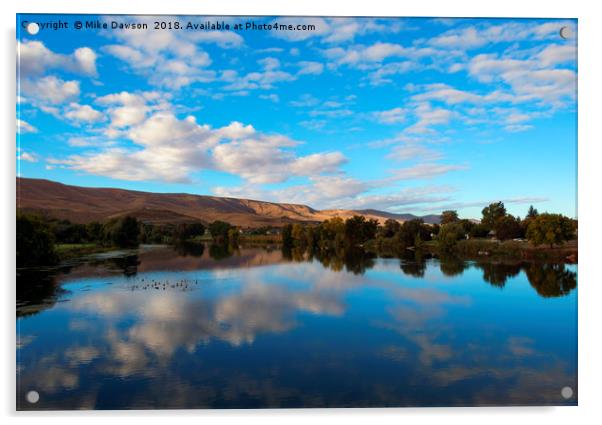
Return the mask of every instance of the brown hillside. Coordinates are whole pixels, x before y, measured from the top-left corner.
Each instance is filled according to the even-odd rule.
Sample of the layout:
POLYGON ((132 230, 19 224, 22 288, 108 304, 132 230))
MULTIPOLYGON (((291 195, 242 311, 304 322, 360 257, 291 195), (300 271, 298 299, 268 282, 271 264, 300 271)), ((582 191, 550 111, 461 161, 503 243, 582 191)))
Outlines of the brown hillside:
MULTIPOLYGON (((305 205, 266 202, 253 200, 173 193, 154 193, 108 188, 92 188, 73 186, 42 179, 17 178, 17 207, 22 210, 42 213, 60 219, 67 219, 76 223, 86 223, 92 221, 103 221, 123 215, 132 215, 145 222, 158 224, 200 221, 207 223, 217 220, 222 220, 243 227, 278 226, 293 222, 318 222, 338 215, 344 219, 356 215, 362 215, 382 221, 396 215, 372 210, 359 212, 351 210, 329 210, 319 211, 305 205)), ((397 216, 400 222, 407 217, 397 216)))

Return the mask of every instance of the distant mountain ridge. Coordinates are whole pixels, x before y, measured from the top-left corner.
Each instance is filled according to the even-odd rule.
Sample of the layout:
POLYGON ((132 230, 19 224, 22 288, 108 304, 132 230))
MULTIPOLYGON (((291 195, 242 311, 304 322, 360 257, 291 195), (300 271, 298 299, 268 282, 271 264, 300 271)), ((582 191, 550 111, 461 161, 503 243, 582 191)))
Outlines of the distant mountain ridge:
POLYGON ((206 223, 218 220, 226 221, 241 227, 282 226, 288 223, 303 222, 319 222, 337 216, 344 219, 356 215, 362 215, 369 219, 375 219, 382 223, 387 219, 392 218, 401 222, 419 217, 428 223, 439 223, 439 215, 430 215, 421 217, 410 214, 397 214, 373 209, 353 210, 317 210, 306 205, 268 202, 254 200, 179 193, 154 193, 112 188, 96 188, 75 186, 42 179, 17 178, 17 208, 26 211, 42 213, 54 218, 67 219, 75 223, 87 223, 93 221, 103 221, 125 215, 132 215, 144 222, 158 224, 200 221, 206 223))

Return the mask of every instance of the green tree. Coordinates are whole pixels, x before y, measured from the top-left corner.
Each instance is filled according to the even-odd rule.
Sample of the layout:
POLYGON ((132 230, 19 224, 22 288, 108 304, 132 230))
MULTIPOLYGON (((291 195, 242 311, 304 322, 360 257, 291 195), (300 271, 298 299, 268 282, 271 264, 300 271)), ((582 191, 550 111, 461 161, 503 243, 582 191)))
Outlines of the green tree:
POLYGON ((234 227, 230 227, 228 231, 227 240, 228 238, 228 244, 231 245, 235 247, 238 245, 240 232, 238 228, 234 227))
POLYGON ((137 247, 139 244, 140 224, 136 218, 131 216, 126 216, 118 219, 112 220, 106 223, 104 226, 105 241, 113 245, 124 248, 128 248, 137 247))
POLYGON ((298 223, 294 223, 292 227, 291 235, 295 245, 298 246, 305 246, 306 244, 306 235, 305 231, 304 226, 298 223))
POLYGON ((332 248, 335 246, 342 246, 344 241, 345 231, 345 222, 339 217, 334 217, 324 221, 320 224, 319 229, 320 236, 319 245, 322 248, 332 248))
POLYGON ((50 229, 49 225, 37 216, 18 213, 16 219, 16 261, 17 267, 25 267, 41 265, 50 265, 54 264, 59 260, 54 245, 54 238, 50 229))
POLYGON ((420 239, 420 241, 430 240, 430 229, 424 224, 422 219, 412 219, 404 222, 401 226, 400 230, 396 236, 398 243, 406 247, 414 246, 418 236, 420 239))
POLYGON ((103 227, 101 223, 97 222, 91 222, 86 225, 87 234, 88 236, 88 240, 91 242, 101 243, 102 241, 102 231, 103 227))
POLYGON ((494 230, 496 234, 496 238, 500 240, 506 240, 521 237, 521 224, 520 220, 511 215, 506 215, 497 219, 494 225, 494 230))
POLYGON ((356 245, 366 241, 368 239, 364 239, 364 227, 366 224, 366 218, 362 215, 355 215, 345 220, 345 239, 350 246, 356 245))
POLYGON ((282 229, 282 241, 284 248, 289 249, 293 246, 294 241, 292 235, 292 224, 286 224, 282 229))
POLYGON ((181 223, 176 225, 173 231, 173 238, 178 241, 184 241, 200 236, 204 235, 205 227, 202 223, 198 222, 196 223, 181 223))
POLYGON ((506 215, 506 210, 503 202, 497 202, 489 205, 482 210, 482 218, 481 223, 485 225, 488 229, 493 230, 496 221, 500 218, 506 215))
POLYGON ((531 205, 529 208, 526 218, 528 219, 532 219, 538 216, 539 214, 537 209, 536 209, 531 205))
POLYGON ((473 227, 472 228, 469 233, 470 237, 475 238, 483 238, 488 236, 489 230, 484 224, 480 223, 478 224, 477 224, 473 227))
POLYGON ((387 219, 379 229, 379 236, 386 238, 390 238, 394 236, 401 228, 401 224, 397 220, 391 219, 387 219))
POLYGON ((208 229, 211 234, 212 238, 214 242, 219 243, 228 244, 228 235, 229 231, 233 226, 229 223, 223 221, 217 220, 208 225, 208 229))
POLYGON ((562 244, 574 237, 575 228, 575 224, 573 220, 560 214, 556 214, 542 213, 532 220, 528 226, 526 235, 528 240, 535 245, 549 244, 551 248, 555 244, 562 244))
POLYGON ((446 210, 441 213, 441 215, 440 224, 443 225, 451 223, 457 222, 459 219, 457 211, 453 210, 446 210))
POLYGON ((448 251, 452 249, 456 245, 457 241, 463 239, 465 235, 463 227, 457 223, 452 223, 441 226, 437 239, 438 246, 443 250, 448 251))

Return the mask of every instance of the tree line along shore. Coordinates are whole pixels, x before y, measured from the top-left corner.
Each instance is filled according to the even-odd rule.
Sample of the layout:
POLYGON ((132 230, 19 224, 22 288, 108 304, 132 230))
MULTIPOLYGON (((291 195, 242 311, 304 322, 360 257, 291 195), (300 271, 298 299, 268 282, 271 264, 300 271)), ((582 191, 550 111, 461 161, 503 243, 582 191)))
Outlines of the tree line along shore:
POLYGON ((370 253, 387 256, 398 256, 405 250, 418 250, 434 254, 455 255, 465 257, 505 257, 570 262, 577 262, 577 221, 561 214, 541 213, 531 206, 524 219, 508 214, 502 201, 484 207, 480 221, 460 218, 455 210, 442 211, 440 224, 426 224, 420 218, 401 223, 390 218, 381 224, 375 220, 359 215, 345 219, 335 217, 320 223, 304 224, 298 223, 288 224, 281 228, 266 227, 251 229, 241 229, 226 222, 217 220, 207 225, 202 223, 156 224, 143 223, 131 216, 116 218, 103 223, 78 224, 34 214, 17 212, 17 268, 56 264, 65 259, 118 248, 134 248, 141 244, 174 244, 210 242, 214 244, 235 246, 243 244, 281 243, 284 250, 295 248, 314 252, 338 250, 349 248, 360 248, 370 253))

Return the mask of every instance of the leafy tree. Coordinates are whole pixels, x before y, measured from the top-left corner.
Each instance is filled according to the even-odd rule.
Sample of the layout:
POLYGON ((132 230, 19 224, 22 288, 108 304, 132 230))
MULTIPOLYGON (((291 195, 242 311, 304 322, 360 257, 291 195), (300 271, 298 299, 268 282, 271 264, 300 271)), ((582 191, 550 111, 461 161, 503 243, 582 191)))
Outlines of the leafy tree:
POLYGON ((481 223, 488 227, 491 231, 494 229, 495 223, 498 219, 506 215, 506 210, 503 202, 497 202, 489 205, 482 210, 482 218, 481 223))
POLYGON ((470 237, 475 238, 483 238, 488 236, 489 230, 485 224, 479 223, 480 224, 475 224, 472 228, 469 233, 470 237))
POLYGON ((137 247, 139 244, 140 224, 136 218, 131 216, 126 216, 121 218, 107 222, 104 226, 103 232, 105 236, 105 241, 119 247, 126 248, 137 247))
POLYGON ((229 223, 223 221, 217 220, 208 225, 208 229, 212 237, 214 242, 219 243, 224 243, 224 244, 228 243, 228 235, 229 231, 233 226, 229 223))
POLYGON ((575 224, 573 220, 560 214, 556 214, 542 213, 530 222, 527 229, 527 239, 535 245, 549 244, 551 248, 555 244, 561 244, 573 238, 575 230, 575 224))
POLYGON ((67 220, 63 220, 54 225, 54 230, 55 240, 59 243, 74 243, 72 244, 83 243, 89 241, 89 237, 86 225, 82 224, 78 224, 72 223, 67 220))
POLYGON ((101 223, 97 222, 91 222, 86 225, 86 230, 89 242, 94 242, 101 243, 102 241, 102 233, 103 227, 101 223))
POLYGON ((391 219, 387 219, 379 229, 379 236, 386 238, 390 238, 394 236, 401 228, 401 224, 397 220, 391 219))
POLYGON ((400 244, 407 247, 414 246, 417 238, 420 238, 420 241, 430 240, 430 229, 426 226, 424 224, 422 219, 412 219, 404 222, 401 227, 400 231, 397 233, 396 238, 400 244))
POLYGON ((54 247, 54 238, 48 224, 43 221, 40 217, 26 214, 18 214, 16 218, 16 261, 17 267, 24 267, 42 265, 50 265, 54 264, 58 261, 58 257, 54 247))
POLYGON ((293 245, 294 239, 293 241, 292 232, 292 225, 290 224, 286 224, 282 229, 282 241, 284 248, 290 249, 293 245))
POLYGON ((465 234, 470 234, 472 230, 476 225, 473 221, 467 219, 463 219, 458 221, 458 222, 462 227, 465 234))
POLYGON ((430 228, 430 233, 431 233, 436 236, 439 232, 441 227, 440 224, 435 224, 437 223, 433 224, 432 224, 430 228))
POLYGON ((205 227, 202 223, 198 222, 196 223, 181 223, 175 226, 173 233, 173 238, 178 241, 185 241, 191 239, 195 237, 204 235, 205 231, 205 227))
POLYGON ((539 214, 537 209, 536 209, 531 205, 529 208, 526 218, 528 219, 532 219, 538 216, 539 214))
POLYGON ((339 217, 335 217, 324 221, 318 226, 319 239, 318 246, 322 249, 330 249, 337 246, 341 247, 344 243, 345 229, 345 222, 339 217))
POLYGON ((494 229, 496 234, 497 239, 502 240, 506 240, 521 237, 521 224, 520 220, 511 215, 506 215, 497 219, 494 225, 494 229))
POLYGON ((291 236, 294 241, 295 245, 300 246, 305 246, 306 244, 306 235, 305 231, 304 226, 298 223, 296 223, 292 225, 292 227, 291 236))
POLYGON ((450 250, 456 245, 457 241, 463 239, 465 235, 463 227, 458 223, 451 223, 442 226, 437 237, 437 241, 440 248, 444 250, 450 250))
POLYGON ((459 219, 457 211, 453 210, 446 210, 441 213, 441 215, 440 224, 443 225, 451 223, 457 222, 459 219))
POLYGON ((234 246, 238 245, 239 238, 240 232, 236 227, 231 227, 228 231, 228 236, 227 234, 228 242, 229 244, 234 246))
POLYGON ((378 225, 377 220, 368 220, 363 216, 357 215, 349 218, 345 221, 345 239, 350 245, 354 245, 363 243, 370 239, 374 239, 378 225))

